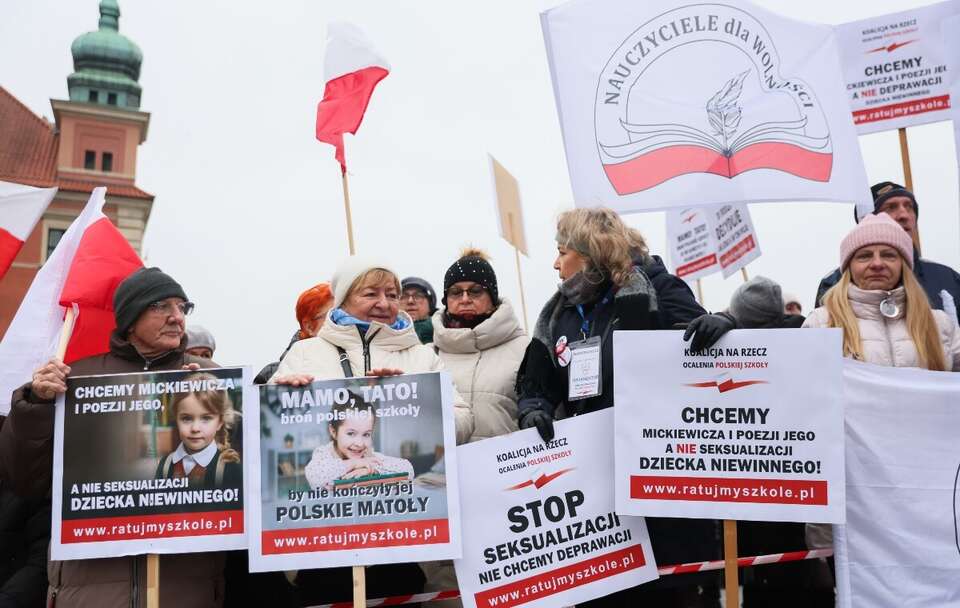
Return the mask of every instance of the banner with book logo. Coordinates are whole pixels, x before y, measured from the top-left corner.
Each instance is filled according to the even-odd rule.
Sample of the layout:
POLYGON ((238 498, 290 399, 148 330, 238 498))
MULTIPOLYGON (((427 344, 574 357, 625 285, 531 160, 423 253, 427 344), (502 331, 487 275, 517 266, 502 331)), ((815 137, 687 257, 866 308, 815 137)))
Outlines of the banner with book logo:
POLYGON ((952 72, 940 32, 941 23, 950 16, 960 14, 960 1, 951 0, 843 24, 836 27, 847 94, 857 130, 862 134, 894 129, 950 119, 951 100, 949 86, 952 72))
POLYGON ((182 553, 245 548, 241 418, 243 407, 243 381, 249 370, 237 368, 190 371, 148 372, 70 378, 55 411, 51 554, 54 560, 84 559, 153 553, 182 553))
POLYGON ((809 200, 855 202, 868 190, 866 176, 844 92, 834 32, 829 26, 787 19, 742 0, 719 3, 680 3, 669 0, 574 0, 540 15, 575 200, 582 206, 604 205, 622 213, 717 203, 809 200))
POLYGON ((555 439, 545 444, 534 428, 458 447, 461 477, 471 481, 461 487, 464 520, 471 523, 463 528, 463 558, 454 562, 464 606, 470 608, 562 606, 576 604, 650 581, 658 576, 644 519, 618 515, 614 509, 612 480, 613 454, 608 438, 614 423, 614 412, 610 409, 557 422, 555 439))
POLYGON ((837 574, 838 606, 848 608, 867 606, 960 606, 960 478, 960 416, 956 415, 960 398, 960 374, 904 368, 882 367, 848 361, 844 362, 844 383, 847 475, 846 480, 847 517, 845 526, 834 526, 837 574))
POLYGON ((677 332, 614 331, 615 427, 615 486, 617 512, 624 515, 775 521, 842 523, 844 516, 843 426, 840 329, 756 329, 730 331, 713 347, 695 353, 677 332))
POLYGON ((667 232, 671 256, 676 276, 691 280, 721 271, 725 279, 758 257, 761 253, 747 204, 727 204, 714 207, 696 207, 667 210, 667 232))
POLYGON ((378 378, 362 377, 318 382, 302 387, 267 385, 249 387, 249 401, 259 404, 259 418, 248 417, 245 429, 249 454, 246 460, 248 503, 247 516, 250 571, 265 571, 449 559, 460 556, 459 501, 452 400, 453 388, 446 372, 378 378))

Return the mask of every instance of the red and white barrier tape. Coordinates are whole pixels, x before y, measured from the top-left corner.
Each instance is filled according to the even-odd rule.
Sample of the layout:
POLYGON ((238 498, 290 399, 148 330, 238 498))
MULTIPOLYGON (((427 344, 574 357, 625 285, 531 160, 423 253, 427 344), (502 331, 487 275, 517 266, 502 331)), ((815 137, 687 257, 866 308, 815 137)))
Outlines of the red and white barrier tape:
MULTIPOLYGON (((738 567, 742 568, 752 566, 824 558, 833 556, 833 549, 821 549, 819 550, 799 551, 758 556, 738 558, 738 567)), ((454 599, 460 597, 459 589, 437 592, 432 592, 413 595, 394 596, 386 598, 368 599, 366 605, 371 608, 382 606, 396 606, 408 604, 454 599)), ((723 560, 708 561, 666 566, 658 568, 659 575, 664 576, 718 570, 723 569, 725 564, 723 560)), ((315 606, 311 608, 353 608, 353 601, 315 606)))

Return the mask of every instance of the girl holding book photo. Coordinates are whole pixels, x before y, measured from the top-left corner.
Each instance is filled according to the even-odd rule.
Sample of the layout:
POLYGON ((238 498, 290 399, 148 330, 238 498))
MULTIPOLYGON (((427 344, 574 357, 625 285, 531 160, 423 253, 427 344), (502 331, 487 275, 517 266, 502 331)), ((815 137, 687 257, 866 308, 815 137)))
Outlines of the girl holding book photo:
POLYGON ((376 422, 374 410, 369 404, 345 404, 333 406, 333 420, 327 425, 331 439, 329 443, 314 450, 310 461, 305 468, 305 476, 311 488, 317 490, 323 488, 331 489, 336 485, 364 482, 385 482, 408 481, 413 478, 413 468, 409 460, 384 455, 373 450, 373 438, 376 422))

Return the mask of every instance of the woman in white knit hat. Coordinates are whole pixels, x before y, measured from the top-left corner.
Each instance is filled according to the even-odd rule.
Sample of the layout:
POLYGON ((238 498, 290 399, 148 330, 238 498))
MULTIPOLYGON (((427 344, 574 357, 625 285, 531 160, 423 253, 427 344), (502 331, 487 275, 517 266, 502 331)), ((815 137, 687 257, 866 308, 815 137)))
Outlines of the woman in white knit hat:
POLYGON ((910 236, 885 213, 867 217, 844 238, 840 246, 842 278, 824 297, 823 306, 814 310, 804 323, 803 327, 838 327, 843 329, 843 351, 845 357, 880 365, 899 367, 917 367, 940 371, 960 371, 960 332, 955 321, 939 310, 932 310, 925 292, 913 274, 914 252, 910 236))

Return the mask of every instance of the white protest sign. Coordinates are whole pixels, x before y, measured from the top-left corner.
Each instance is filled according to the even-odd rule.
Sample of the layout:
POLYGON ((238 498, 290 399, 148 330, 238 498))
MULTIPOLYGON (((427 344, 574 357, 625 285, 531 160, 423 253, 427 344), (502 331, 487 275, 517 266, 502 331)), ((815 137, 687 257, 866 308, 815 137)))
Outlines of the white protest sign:
POLYGON ((735 202, 810 201, 855 202, 869 187, 845 95, 833 27, 788 19, 743 0, 679 5, 672 0, 574 0, 540 15, 575 200, 578 206, 607 206, 621 213, 735 202))
POLYGON ((701 353, 691 353, 679 332, 614 331, 616 424, 616 504, 618 513, 647 516, 841 523, 844 517, 843 435, 840 330, 791 329, 732 330, 713 347, 701 353))
POLYGON ((836 29, 847 95, 858 132, 862 134, 894 129, 949 119, 950 95, 948 91, 950 72, 940 33, 940 23, 948 17, 960 13, 960 1, 943 2, 839 25, 836 29))
POLYGON ((675 275, 686 280, 693 280, 715 273, 720 269, 717 257, 717 247, 715 233, 711 228, 709 213, 702 207, 667 210, 666 222, 669 247, 675 275))
POLYGON ((725 279, 758 257, 761 253, 747 204, 726 204, 721 206, 690 208, 667 211, 667 227, 672 259, 676 269, 674 274, 689 281, 721 270, 725 279))
POLYGON ((378 378, 353 378, 313 383, 304 387, 269 385, 248 387, 248 402, 258 405, 259 416, 248 416, 244 427, 249 456, 246 460, 248 546, 251 571, 263 571, 449 559, 460 556, 459 501, 451 383, 447 372, 378 378))
POLYGON ((534 428, 458 447, 461 477, 471 481, 461 487, 463 518, 463 558, 454 562, 463 603, 469 608, 514 607, 545 608, 579 603, 653 580, 658 576, 644 519, 620 516, 614 512, 612 479, 613 453, 609 441, 614 415, 610 409, 557 422, 555 439, 546 445, 534 428))
POLYGON ((61 396, 55 412, 51 555, 54 560, 85 559, 151 553, 185 553, 245 548, 243 477, 243 452, 237 427, 243 407, 243 383, 251 374, 245 367, 191 371, 145 372, 67 378, 67 392, 61 396))
POLYGON ((918 606, 941 607, 960 605, 960 453, 956 439, 960 434, 960 416, 956 415, 960 397, 960 374, 907 368, 892 368, 845 361, 844 373, 847 479, 847 525, 834 527, 839 608, 857 608, 867 606, 918 606))

